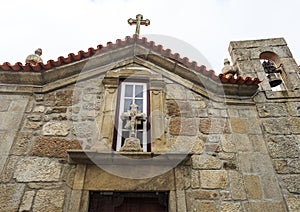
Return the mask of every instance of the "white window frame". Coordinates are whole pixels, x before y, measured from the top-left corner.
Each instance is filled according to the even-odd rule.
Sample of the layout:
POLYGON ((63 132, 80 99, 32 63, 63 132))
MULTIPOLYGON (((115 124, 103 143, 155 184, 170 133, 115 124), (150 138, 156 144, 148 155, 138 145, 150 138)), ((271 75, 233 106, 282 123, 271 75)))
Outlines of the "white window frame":
MULTIPOLYGON (((125 101, 126 98, 128 99, 130 97, 126 97, 125 98, 125 88, 128 84, 133 86, 133 94, 131 98, 134 104, 136 99, 142 99, 143 101, 143 108, 137 108, 141 111, 147 115, 148 98, 147 93, 147 83, 137 82, 122 82, 121 85, 120 103, 119 108, 118 115, 119 113, 118 122, 117 136, 116 147, 116 151, 120 151, 122 143, 122 133, 124 129, 122 128, 123 124, 123 120, 121 118, 122 114, 128 110, 124 111, 124 107, 125 101), (139 85, 143 86, 143 97, 135 97, 135 86, 136 86, 139 85)), ((143 121, 143 126, 142 133, 143 143, 142 141, 143 147, 143 152, 147 152, 147 121, 143 121)))

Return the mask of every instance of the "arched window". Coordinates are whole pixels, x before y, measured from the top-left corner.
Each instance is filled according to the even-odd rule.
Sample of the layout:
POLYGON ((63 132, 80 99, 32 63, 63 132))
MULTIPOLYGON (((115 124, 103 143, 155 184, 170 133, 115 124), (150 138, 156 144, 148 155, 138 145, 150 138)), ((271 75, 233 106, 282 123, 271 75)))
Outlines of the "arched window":
POLYGON ((283 74, 283 66, 280 62, 280 59, 277 54, 268 51, 260 54, 260 60, 261 62, 272 90, 273 91, 277 91, 286 90, 285 81, 284 83, 283 74))

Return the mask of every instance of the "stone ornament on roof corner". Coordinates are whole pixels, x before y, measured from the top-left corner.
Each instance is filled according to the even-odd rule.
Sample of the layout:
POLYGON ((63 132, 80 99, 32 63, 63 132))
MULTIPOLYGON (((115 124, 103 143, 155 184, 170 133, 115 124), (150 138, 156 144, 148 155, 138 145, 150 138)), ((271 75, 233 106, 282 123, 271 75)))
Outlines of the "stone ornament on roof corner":
POLYGON ((172 53, 170 49, 164 49, 162 45, 156 45, 154 41, 149 41, 144 37, 141 38, 136 34, 132 36, 126 36, 125 40, 117 39, 115 43, 108 42, 106 46, 98 45, 96 49, 90 47, 87 52, 80 50, 78 54, 70 53, 67 58, 62 56, 58 57, 57 61, 52 60, 48 60, 46 64, 40 62, 35 65, 28 63, 24 65, 18 61, 15 65, 11 65, 10 63, 6 62, 0 65, 0 74, 6 72, 46 72, 52 69, 56 68, 86 59, 91 58, 92 56, 101 54, 106 52, 123 48, 130 45, 137 44, 147 49, 151 50, 151 52, 156 53, 160 56, 165 58, 170 59, 179 64, 182 65, 191 70, 210 78, 211 79, 216 82, 220 82, 223 84, 233 84, 250 86, 254 86, 258 87, 258 85, 261 81, 257 78, 253 79, 249 77, 243 78, 239 76, 237 78, 231 77, 228 78, 223 74, 216 75, 213 70, 206 70, 206 67, 202 65, 199 67, 195 61, 190 62, 187 57, 181 58, 179 53, 172 53))
POLYGON ((37 48, 39 49, 35 50, 35 53, 33 54, 28 55, 25 61, 26 64, 30 64, 35 66, 36 65, 39 63, 43 63, 43 61, 41 57, 42 53, 42 49, 41 48, 37 48))

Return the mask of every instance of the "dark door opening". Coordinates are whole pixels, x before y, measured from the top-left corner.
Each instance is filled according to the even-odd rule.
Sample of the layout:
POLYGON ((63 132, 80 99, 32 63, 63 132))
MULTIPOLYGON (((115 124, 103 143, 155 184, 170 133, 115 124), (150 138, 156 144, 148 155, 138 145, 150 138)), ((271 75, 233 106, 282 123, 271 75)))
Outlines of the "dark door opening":
POLYGON ((89 212, 168 212, 168 192, 109 192, 90 192, 89 212))

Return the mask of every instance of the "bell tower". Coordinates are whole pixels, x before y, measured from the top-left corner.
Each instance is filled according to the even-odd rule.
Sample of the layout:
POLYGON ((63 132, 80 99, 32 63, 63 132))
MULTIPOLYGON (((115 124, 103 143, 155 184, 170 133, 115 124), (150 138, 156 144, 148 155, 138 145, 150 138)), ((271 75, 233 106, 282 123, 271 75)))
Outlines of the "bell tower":
POLYGON ((261 84, 261 89, 267 91, 273 90, 274 91, 282 90, 291 91, 300 90, 300 78, 298 74, 299 68, 290 51, 284 38, 274 38, 272 39, 251 40, 243 41, 234 41, 230 42, 229 49, 230 54, 234 65, 238 70, 240 76, 245 77, 257 77, 261 80, 264 80, 261 84))

